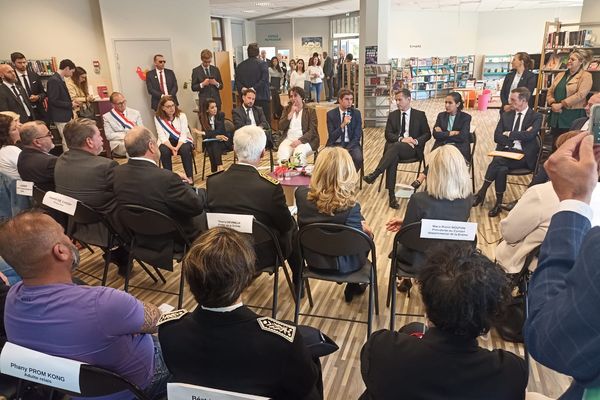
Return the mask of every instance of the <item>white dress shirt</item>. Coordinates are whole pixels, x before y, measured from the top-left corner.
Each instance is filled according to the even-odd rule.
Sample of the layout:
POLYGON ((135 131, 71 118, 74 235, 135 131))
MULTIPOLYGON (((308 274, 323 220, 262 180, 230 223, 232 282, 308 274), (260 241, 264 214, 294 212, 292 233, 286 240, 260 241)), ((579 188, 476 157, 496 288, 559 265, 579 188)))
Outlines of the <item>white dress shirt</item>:
MULTIPOLYGON (((171 122, 175 129, 177 129, 180 133, 179 142, 185 142, 187 139, 190 133, 188 125, 188 121, 185 113, 181 112, 179 117, 175 117, 175 119, 171 122)), ((155 119, 156 128, 159 144, 163 143, 169 140, 169 135, 155 119)))
MULTIPOLYGON (((343 129, 344 133, 344 137, 343 141, 345 142, 349 142, 348 129, 348 125, 346 125, 343 129)), ((343 123, 345 115, 349 115, 348 112, 349 111, 344 111, 340 108, 337 109, 339 109, 341 122, 343 123)))
MULTIPOLYGON (((528 107, 527 107, 522 111, 520 112, 515 110, 515 118, 513 122, 513 127, 512 131, 522 131, 523 122, 526 114, 528 111, 528 107), (519 121, 519 126, 516 126, 516 123, 519 116, 519 112, 521 114, 520 123, 519 121)), ((513 143, 513 148, 522 151, 522 144, 520 140, 515 140, 513 143)))
POLYGON ((152 163, 157 166, 159 165, 153 160, 145 157, 130 157, 129 160, 139 160, 146 161, 152 163))
POLYGON ((303 135, 302 128, 302 123, 301 125, 303 111, 302 109, 296 114, 294 113, 290 122, 290 123, 286 138, 293 141, 299 139, 303 135))
POLYGON ((11 84, 5 81, 2 83, 7 86, 12 94, 17 97, 17 98, 22 104, 25 110, 27 116, 30 117, 31 113, 29 108, 26 102, 18 88, 16 84, 11 84), (15 89, 17 90, 18 96, 15 95, 15 89))
POLYGON ((249 118, 251 122, 251 125, 256 125, 256 121, 254 117, 253 109, 251 108, 246 108, 246 106, 242 105, 244 112, 249 118))
POLYGON ((399 109, 400 113, 400 124, 399 128, 401 129, 402 116, 402 112, 406 114, 405 119, 405 131, 403 135, 401 135, 398 141, 402 141, 403 137, 404 138, 410 137, 409 131, 410 121, 410 117, 412 108, 407 109, 409 110, 403 111, 399 109))

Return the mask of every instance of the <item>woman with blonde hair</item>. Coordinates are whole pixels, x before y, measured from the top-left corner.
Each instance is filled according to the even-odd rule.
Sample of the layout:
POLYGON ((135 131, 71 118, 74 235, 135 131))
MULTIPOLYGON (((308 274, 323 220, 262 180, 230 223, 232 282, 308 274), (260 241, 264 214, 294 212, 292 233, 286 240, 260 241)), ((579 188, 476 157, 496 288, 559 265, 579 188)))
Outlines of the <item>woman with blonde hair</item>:
MULTIPOLYGON (((402 226, 421 221, 423 219, 432 219, 458 221, 466 222, 469 218, 472 201, 472 192, 469 171, 463 155, 455 146, 441 146, 431 152, 427 182, 427 187, 425 191, 413 194, 408 203, 404 219, 392 218, 386 224, 386 230, 396 232, 400 230, 402 226)), ((421 255, 414 251, 408 249, 404 249, 398 256, 403 262, 414 267, 416 272, 418 268, 418 261, 421 255)), ((399 291, 408 291, 412 285, 410 279, 404 279, 399 286, 399 291)))
MULTIPOLYGON (((315 165, 309 187, 301 187, 297 189, 295 196, 298 209, 298 224, 300 228, 311 223, 335 223, 349 226, 361 230, 372 237, 373 233, 362 216, 359 204, 356 199, 358 176, 351 157, 347 150, 340 147, 327 147, 320 152, 315 165)), ((366 260, 366 254, 357 254, 334 258, 305 252, 305 257, 311 257, 311 266, 318 267, 319 264, 326 266, 331 270, 331 265, 335 265, 338 273, 349 273, 359 270, 364 264, 366 260)), ((344 294, 346 301, 350 302, 355 294, 360 294, 365 291, 366 285, 348 283, 346 286, 344 294)))

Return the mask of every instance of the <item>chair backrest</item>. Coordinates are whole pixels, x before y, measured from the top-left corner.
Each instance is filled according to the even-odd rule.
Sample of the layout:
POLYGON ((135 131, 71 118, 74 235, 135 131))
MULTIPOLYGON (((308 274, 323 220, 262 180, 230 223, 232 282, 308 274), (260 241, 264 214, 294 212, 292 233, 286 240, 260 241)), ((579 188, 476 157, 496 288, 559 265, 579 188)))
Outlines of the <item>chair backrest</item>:
MULTIPOLYGON (((279 266, 284 261, 284 257, 278 239, 270 228, 266 225, 255 219, 253 221, 252 234, 252 238, 255 245, 260 245, 263 247, 269 247, 273 249, 273 253, 268 256, 272 255, 276 257, 273 261, 274 266, 279 266)), ((270 264, 271 259, 263 260, 261 259, 256 262, 264 267, 266 264, 270 264)))
POLYGON ((109 370, 62 357, 54 356, 7 342, 0 357, 0 372, 7 375, 14 376, 21 379, 54 388, 62 393, 78 397, 90 397, 105 396, 128 390, 137 398, 141 400, 147 400, 146 396, 140 388, 123 377, 109 370), (46 369, 41 364, 52 366, 46 369))
POLYGON ((182 383, 167 383, 167 399, 170 400, 233 400, 266 400, 269 398, 260 396, 244 394, 242 393, 222 390, 182 383))
POLYGON ((74 215, 69 218, 74 222, 80 224, 91 224, 104 222, 104 216, 89 206, 78 200, 76 209, 74 215))
POLYGON ((540 132, 537 136, 536 134, 536 139, 538 146, 538 152, 535 165, 533 172, 534 175, 537 174, 543 153, 543 138, 544 134, 541 130, 540 132))
POLYGON ((226 133, 230 135, 232 138, 235 131, 235 126, 232 120, 225 118, 224 122, 225 128, 226 133))
POLYGON ((39 186, 34 185, 33 192, 34 207, 42 207, 43 203, 43 199, 46 193, 47 192, 43 190, 38 187, 39 186))
POLYGON ((469 139, 469 143, 472 144, 471 149, 470 156, 471 162, 473 161, 476 147, 477 141, 476 131, 474 129, 471 133, 470 131, 469 139))
MULTIPOLYGON (((371 256, 371 262, 376 266, 376 252, 373 240, 364 231, 349 226, 332 223, 313 223, 305 226, 300 229, 298 238, 302 254, 307 263, 308 267, 317 267, 311 264, 311 253, 332 258, 329 261, 332 265, 319 265, 318 269, 326 269, 334 271, 338 269, 335 258, 343 256, 352 256, 367 257, 370 252, 371 256)), ((320 262, 327 260, 320 257, 314 259, 320 262)))

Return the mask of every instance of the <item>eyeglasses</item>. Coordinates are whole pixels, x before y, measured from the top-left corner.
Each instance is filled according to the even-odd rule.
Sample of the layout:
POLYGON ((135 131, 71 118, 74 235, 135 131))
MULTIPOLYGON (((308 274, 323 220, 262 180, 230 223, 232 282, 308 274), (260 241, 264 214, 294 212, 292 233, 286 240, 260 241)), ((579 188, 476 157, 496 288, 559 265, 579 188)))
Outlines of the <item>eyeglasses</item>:
POLYGON ((159 64, 165 64, 166 62, 166 60, 161 60, 157 61, 159 64))
POLYGON ((36 137, 35 136, 34 141, 35 139, 52 138, 53 136, 54 135, 50 132, 47 134, 42 136, 36 137))

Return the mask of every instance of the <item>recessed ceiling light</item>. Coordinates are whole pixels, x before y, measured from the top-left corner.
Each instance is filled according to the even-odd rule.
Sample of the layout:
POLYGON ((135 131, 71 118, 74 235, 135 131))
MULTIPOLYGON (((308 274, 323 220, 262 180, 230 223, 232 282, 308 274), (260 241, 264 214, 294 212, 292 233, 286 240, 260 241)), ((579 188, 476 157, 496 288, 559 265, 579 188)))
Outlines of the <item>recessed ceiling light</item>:
POLYGON ((245 10, 242 12, 247 13, 254 13, 258 11, 254 10, 245 10))
POLYGON ((270 7, 272 4, 268 2, 255 2, 254 5, 258 7, 270 7))

